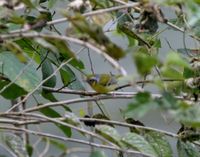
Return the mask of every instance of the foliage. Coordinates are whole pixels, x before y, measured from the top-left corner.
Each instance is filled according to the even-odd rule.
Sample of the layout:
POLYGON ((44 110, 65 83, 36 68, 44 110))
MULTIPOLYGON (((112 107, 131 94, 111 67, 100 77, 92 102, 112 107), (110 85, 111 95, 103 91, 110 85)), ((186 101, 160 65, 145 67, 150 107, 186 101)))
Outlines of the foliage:
MULTIPOLYGON (((6 151, 13 156, 25 157, 30 156, 48 156, 49 148, 58 149, 60 153, 54 156, 67 156, 73 153, 79 154, 79 149, 68 147, 68 141, 86 145, 80 149, 85 152, 91 157, 107 157, 109 153, 106 148, 117 156, 130 155, 156 157, 173 157, 175 152, 180 157, 196 157, 200 156, 199 142, 200 138, 200 97, 200 55, 199 44, 194 47, 187 48, 188 44, 186 39, 190 38, 196 43, 200 43, 200 31, 199 27, 200 19, 199 0, 151 0, 70 0, 66 1, 46 0, 0 0, 0 104, 7 109, 0 113, 1 144, 6 151), (153 109, 159 112, 170 121, 174 121, 182 126, 176 134, 144 125, 141 120, 147 114, 151 114, 153 109), (115 108, 116 99, 129 99, 129 103, 125 100, 118 109, 120 113, 119 118, 123 116, 123 121, 114 121, 113 112, 108 111, 105 106, 110 105, 103 99, 111 99, 113 108, 115 108), (183 46, 176 49, 172 46, 173 41, 167 39, 164 32, 177 31, 182 34, 180 41, 183 41, 183 46), (46 144, 45 149, 40 149, 38 145, 33 143, 32 138, 46 144), (174 17, 170 19, 162 8, 166 8, 174 13, 174 17), (172 137, 177 144, 176 150, 172 148, 168 136, 172 137), (80 116, 70 105, 80 104, 80 116), (11 106, 3 105, 4 100, 10 101, 11 106), (97 72, 98 66, 104 70, 100 73, 97 72), (162 49, 166 45, 170 46, 170 50, 162 49), (157 91, 149 89, 149 84, 157 91), (47 122, 50 129, 44 127, 47 122), (112 71, 106 68, 111 65, 112 71), (81 137, 77 138, 77 131, 81 137), (101 64, 96 64, 102 59, 101 64), (131 87, 129 91, 125 87, 131 87), (125 131, 122 127, 128 127, 125 131)), ((0 156, 5 155, 0 152, 0 156)))

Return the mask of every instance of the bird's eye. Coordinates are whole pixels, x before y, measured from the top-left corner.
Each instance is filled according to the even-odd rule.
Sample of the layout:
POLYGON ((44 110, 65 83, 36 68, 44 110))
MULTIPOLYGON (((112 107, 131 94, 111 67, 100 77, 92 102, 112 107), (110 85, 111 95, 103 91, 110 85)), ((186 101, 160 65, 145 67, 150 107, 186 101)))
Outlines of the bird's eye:
POLYGON ((95 78, 91 78, 86 81, 90 84, 96 84, 97 83, 97 79, 95 78))

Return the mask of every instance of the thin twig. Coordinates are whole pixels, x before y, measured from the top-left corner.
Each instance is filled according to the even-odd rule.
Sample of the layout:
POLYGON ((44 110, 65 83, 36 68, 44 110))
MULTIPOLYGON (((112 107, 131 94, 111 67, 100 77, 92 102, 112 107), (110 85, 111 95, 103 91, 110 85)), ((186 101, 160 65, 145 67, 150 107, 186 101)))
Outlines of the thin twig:
MULTIPOLYGON (((48 50, 45 55, 36 69, 37 71, 39 69, 46 60, 48 57, 50 51, 48 50)), ((43 54, 42 53, 42 55, 43 55, 43 54)))
MULTIPOLYGON (((158 132, 167 136, 169 136, 174 138, 178 138, 180 137, 176 134, 166 131, 158 129, 152 128, 153 127, 142 126, 131 124, 130 124, 123 122, 116 121, 110 120, 99 119, 91 118, 79 118, 79 120, 83 122, 87 121, 100 123, 111 124, 120 126, 125 127, 129 127, 129 128, 131 127, 139 129, 141 129, 145 130, 158 132)), ((49 120, 39 119, 35 119, 37 120, 28 121, 24 122, 26 121, 19 122, 21 121, 9 120, 7 120, 8 123, 16 124, 20 125, 33 124, 44 123, 49 122, 49 120)), ((66 119, 64 118, 53 118, 57 120, 63 121, 66 119)), ((200 144, 197 142, 192 142, 196 145, 200 146, 200 144)), ((9 114, 15 114, 14 112, 9 114)), ((21 115, 18 113, 16 113, 17 115, 21 115)), ((4 119, 4 123, 6 123, 6 119, 5 121, 4 119)), ((24 114, 24 115, 28 116, 27 115, 28 114, 24 114)), ((32 115, 28 115, 29 116, 30 116, 32 115)), ((2 122, 1 120, 0 123, 2 122)))
POLYGON ((91 49, 95 52, 100 55, 108 61, 115 69, 119 71, 121 75, 126 76, 127 74, 126 70, 115 60, 106 53, 102 51, 102 50, 91 44, 89 42, 83 41, 79 39, 71 37, 64 36, 64 35, 62 36, 54 34, 47 34, 41 33, 34 32, 30 33, 15 34, 1 35, 0 38, 4 39, 15 38, 21 37, 28 38, 40 38, 38 37, 45 38, 52 38, 65 41, 69 41, 73 43, 78 44, 82 46, 87 47, 91 49))
MULTIPOLYGON (((60 93, 73 94, 81 95, 86 96, 90 96, 99 95, 101 94, 97 92, 87 91, 82 91, 67 89, 58 91, 57 88, 43 87, 43 88, 47 90, 47 91, 60 93)), ((115 91, 121 89, 128 87, 130 87, 133 85, 129 83, 127 84, 126 84, 116 87, 114 91, 113 93, 112 91, 112 94, 118 94, 120 93, 116 92, 115 91)), ((153 83, 156 81, 154 80, 143 80, 139 81, 135 81, 134 84, 153 83)), ((181 79, 161 79, 161 81, 166 82, 173 82, 184 81, 181 79)), ((125 92, 119 92, 125 95, 128 93, 125 92)), ((110 94, 109 92, 108 94, 110 94)))
POLYGON ((88 141, 78 139, 70 138, 65 137, 61 136, 54 135, 47 133, 40 132, 26 129, 19 128, 13 127, 0 126, 0 129, 3 130, 8 130, 8 131, 12 130, 18 132, 26 132, 33 135, 47 137, 52 138, 63 141, 73 142, 86 145, 93 146, 97 148, 109 149, 111 150, 118 151, 128 154, 140 155, 140 156, 142 155, 144 157, 153 157, 147 154, 132 150, 121 149, 121 148, 113 146, 104 145, 102 144, 92 143, 88 141))
MULTIPOLYGON (((183 33, 186 33, 184 29, 180 28, 172 23, 170 22, 167 22, 163 24, 166 24, 170 27, 174 29, 183 33)), ((190 37, 200 42, 200 38, 192 34, 188 34, 190 37)))
POLYGON ((46 144, 44 150, 40 153, 38 157, 45 157, 47 153, 49 150, 50 146, 50 142, 48 138, 45 138, 46 144))
POLYGON ((0 147, 1 147, 9 154, 13 157, 17 157, 18 156, 11 151, 11 150, 1 143, 0 142, 0 147))
MULTIPOLYGON (((11 111, 22 104, 24 102, 37 90, 38 90, 39 87, 43 85, 41 84, 43 84, 56 74, 63 66, 70 62, 73 58, 71 58, 61 64, 60 65, 52 74, 38 84, 32 91, 33 92, 28 93, 23 99, 24 100, 22 100, 16 104, 11 107, 11 108, 6 111, 6 112, 10 112, 11 111)), ((75 54, 78 55, 78 54, 79 53, 75 54)))
POLYGON ((186 45, 186 35, 184 30, 183 35, 183 45, 187 55, 190 57, 193 57, 192 54, 189 53, 186 45))
POLYGON ((90 49, 88 47, 87 51, 90 65, 92 74, 95 74, 93 66, 92 57, 91 59, 90 49))
POLYGON ((123 122, 116 121, 110 120, 99 119, 91 118, 79 118, 79 120, 85 122, 85 121, 94 122, 100 123, 111 124, 124 127, 130 127, 146 130, 158 132, 164 134, 168 136, 177 138, 178 136, 179 135, 170 132, 158 129, 152 128, 153 127, 142 126, 138 125, 130 124, 123 122))
MULTIPOLYGON (((88 16, 92 16, 106 13, 107 12, 111 12, 117 10, 128 8, 132 8, 138 11, 142 10, 137 6, 141 5, 138 3, 134 3, 128 4, 128 3, 121 0, 112 0, 114 1, 120 3, 118 4, 123 4, 123 5, 115 7, 103 9, 101 9, 94 11, 89 12, 82 14, 82 15, 86 17, 88 16)), ((57 19, 52 21, 47 22, 46 25, 48 26, 56 24, 62 23, 67 21, 67 18, 59 18, 61 19, 57 19)), ((186 32, 181 28, 179 27, 168 21, 163 23, 164 24, 165 24, 174 29, 183 33, 186 32)), ((15 30, 8 33, 10 34, 20 33, 24 33, 31 30, 31 28, 29 29, 23 29, 25 28, 17 30, 15 30)), ((192 34, 189 34, 190 37, 198 41, 200 41, 200 38, 192 34)))
POLYGON ((86 130, 82 128, 80 128, 65 122, 63 122, 59 120, 45 116, 44 115, 36 114, 30 113, 32 114, 27 113, 23 115, 27 115, 31 116, 30 115, 34 117, 39 117, 37 118, 45 119, 51 122, 56 123, 63 126, 70 127, 70 128, 78 131, 89 135, 94 137, 98 139, 111 145, 115 146, 114 144, 98 135, 92 132, 86 130))
MULTIPOLYGON (((82 14, 82 15, 86 17, 98 15, 107 13, 108 12, 116 11, 117 10, 129 8, 133 8, 139 6, 139 3, 133 3, 129 4, 127 3, 123 3, 125 4, 119 6, 103 9, 101 9, 89 12, 82 14)), ((58 19, 55 20, 51 21, 50 21, 45 24, 48 26, 53 25, 65 22, 69 19, 66 18, 62 18, 58 19)), ((24 29, 13 30, 15 31, 10 31, 9 34, 22 33, 24 33, 31 30, 31 28, 27 29, 23 28, 24 29)), ((44 25, 41 26, 44 27, 44 25)))
MULTIPOLYGON (((134 96, 138 94, 138 92, 130 92, 126 93, 122 92, 119 94, 115 94, 118 92, 110 92, 109 94, 105 95, 100 95, 92 97, 86 98, 78 98, 67 100, 60 101, 56 102, 50 102, 42 105, 29 108, 24 110, 23 112, 30 112, 37 111, 43 109, 47 107, 55 107, 60 106, 64 104, 67 105, 74 104, 82 102, 97 101, 101 100, 114 99, 132 99, 133 97, 134 96)), ((162 95, 160 94, 151 94, 152 98, 162 98, 162 95)), ((175 96, 176 100, 177 99, 185 100, 185 98, 181 96, 175 96)), ((189 100, 187 101, 191 101, 193 100, 189 100)))
MULTIPOLYGON (((111 124, 123 127, 136 128, 145 130, 158 132, 166 135, 171 137, 178 138, 178 135, 164 130, 156 129, 151 127, 136 125, 123 122, 110 120, 101 119, 91 118, 79 118, 80 121, 85 122, 93 122, 105 124, 111 124)), ((32 124, 45 123, 49 122, 49 120, 45 119, 39 119, 27 121, 20 121, 5 119, 0 119, 0 123, 4 123, 8 122, 8 123, 20 125, 32 124)), ((61 118, 53 118, 54 120, 65 121, 65 118, 63 117, 61 118)), ((29 114, 23 114, 21 115, 29 116, 29 114)), ((12 112, 11 114, 13 114, 12 112)), ((19 113, 18 115, 20 115, 19 113)))
POLYGON ((82 102, 96 101, 110 99, 128 99, 132 98, 132 95, 99 95, 101 96, 96 96, 88 98, 78 98, 67 100, 55 102, 50 102, 42 105, 29 108, 24 110, 23 112, 31 112, 40 110, 47 107, 53 107, 60 106, 64 104, 67 105, 74 104, 82 102))

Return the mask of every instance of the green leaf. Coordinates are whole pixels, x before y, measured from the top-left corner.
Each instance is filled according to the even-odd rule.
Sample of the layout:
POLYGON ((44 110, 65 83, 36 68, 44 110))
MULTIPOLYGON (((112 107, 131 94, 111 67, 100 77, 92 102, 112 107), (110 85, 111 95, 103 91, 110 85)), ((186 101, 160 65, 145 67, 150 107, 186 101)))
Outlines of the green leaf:
POLYGON ((150 54, 148 54, 148 49, 144 47, 142 47, 138 49, 136 53, 135 51, 133 56, 134 58, 134 59, 137 69, 137 70, 139 73, 140 74, 144 76, 145 75, 150 73, 152 69, 158 62, 157 58, 154 56, 150 56, 150 54))
POLYGON ((69 69, 68 65, 66 69, 60 69, 60 74, 63 84, 67 86, 75 79, 75 76, 73 72, 72 74, 71 68, 69 71, 68 67, 69 69))
POLYGON ((69 66, 65 65, 60 71, 61 78, 64 85, 71 89, 82 90, 84 90, 85 89, 81 82, 80 82, 78 78, 75 74, 71 69, 69 66))
POLYGON ((118 20, 117 27, 117 31, 121 33, 122 32, 126 35, 129 41, 130 44, 130 39, 137 41, 135 40, 137 40, 139 45, 148 45, 148 47, 152 47, 151 46, 146 40, 147 39, 143 39, 143 37, 141 37, 135 28, 135 26, 133 22, 133 20, 130 15, 124 13, 124 11, 118 11, 116 15, 117 15, 118 20))
POLYGON ((190 67, 186 60, 182 58, 181 58, 179 54, 174 52, 172 52, 167 55, 166 60, 163 67, 162 66, 161 72, 164 77, 172 78, 177 79, 181 79, 185 78, 183 76, 183 72, 184 68, 190 68, 190 67))
POLYGON ((55 46, 44 39, 42 38, 35 38, 34 41, 43 47, 43 48, 53 52, 57 52, 58 51, 56 47, 55 46))
POLYGON ((167 65, 171 65, 180 67, 185 68, 183 67, 188 67, 189 68, 190 67, 188 63, 182 58, 181 58, 179 54, 174 52, 170 52, 172 53, 168 53, 168 55, 167 55, 165 64, 167 65))
POLYGON ((82 61, 77 59, 74 53, 74 52, 71 51, 68 47, 67 43, 62 40, 58 39, 54 39, 52 36, 52 38, 48 37, 50 38, 44 38, 46 39, 40 38, 35 38, 35 42, 36 42, 44 48, 50 51, 51 52, 60 54, 58 55, 60 56, 56 59, 58 59, 62 62, 64 61, 62 60, 67 60, 71 58, 74 58, 68 63, 75 67, 79 69, 84 69, 84 65, 82 61))
POLYGON ((34 6, 32 2, 30 1, 32 0, 21 0, 21 2, 23 2, 26 6, 30 8, 34 8, 34 6))
POLYGON ((146 131, 145 134, 145 138, 154 149, 159 157, 173 157, 173 153, 170 145, 165 136, 165 135, 162 134, 154 131, 146 131))
POLYGON ((41 93, 42 96, 46 99, 52 102, 57 102, 58 101, 53 94, 53 93, 50 92, 44 89, 43 89, 41 93))
POLYGON ((178 140, 177 145, 177 149, 179 157, 198 157, 200 156, 200 152, 199 149, 197 149, 193 143, 189 142, 188 141, 184 142, 180 140, 178 140))
POLYGON ((55 140, 51 139, 48 139, 50 143, 51 144, 55 147, 62 151, 66 151, 67 149, 67 148, 66 144, 64 144, 59 141, 59 142, 55 140))
POLYGON ((90 155, 90 157, 106 157, 106 156, 104 151, 97 150, 93 151, 90 155))
MULTIPOLYGON (((42 64, 41 68, 42 72, 42 80, 44 80, 49 77, 49 76, 53 74, 54 70, 52 65, 50 61, 42 55, 41 60, 43 61, 42 64)), ((55 75, 53 76, 44 83, 43 86, 52 87, 52 88, 56 86, 56 77, 55 75)))
POLYGON ((26 22, 24 18, 20 16, 14 14, 10 17, 9 22, 16 24, 24 24, 26 22))
POLYGON ((168 78, 175 79, 183 79, 184 78, 181 70, 180 69, 176 69, 175 66, 171 65, 165 65, 167 66, 162 67, 161 72, 163 76, 168 78))
POLYGON ((27 146, 26 144, 26 150, 28 154, 29 157, 31 157, 33 153, 33 147, 32 146, 28 144, 27 146))
POLYGON ((157 39, 153 40, 153 45, 152 46, 156 48, 161 48, 161 40, 160 39, 157 39))
MULTIPOLYGON (((47 53, 45 57, 42 53, 41 56, 41 60, 42 64, 41 62, 42 79, 44 80, 53 74, 54 70, 52 65, 50 61, 48 59, 48 57, 47 59, 49 53, 47 52, 45 53, 47 53)), ((58 101, 53 94, 53 93, 50 92, 44 89, 43 89, 41 94, 42 94, 43 97, 51 101, 51 102, 55 102, 58 101)), ((56 86, 56 77, 55 75, 53 76, 44 83, 43 86, 52 87, 52 88, 56 86)), ((43 50, 42 48, 41 51, 43 50)))
MULTIPOLYGON (((48 51, 46 55, 47 55, 47 56, 43 56, 43 54, 41 55, 42 57, 41 56, 42 67, 41 65, 42 73, 42 80, 44 80, 51 75, 52 75, 53 71, 54 73, 53 67, 51 63, 48 59, 47 57, 48 57, 48 51)), ((42 91, 41 95, 46 99, 52 102, 54 102, 58 101, 53 94, 53 93, 50 92, 44 89, 42 89, 42 91)), ((56 77, 54 74, 54 76, 47 80, 43 85, 43 86, 52 87, 52 88, 56 86, 56 77)))
POLYGON ((46 37, 45 40, 50 44, 54 46, 60 54, 62 59, 65 60, 63 59, 67 60, 71 58, 73 59, 68 63, 75 67, 80 68, 78 69, 83 69, 84 67, 83 63, 79 60, 76 57, 75 53, 68 47, 68 43, 65 42, 65 41, 51 37, 46 38, 48 37, 46 37))
POLYGON ((122 147, 124 146, 122 142, 121 141, 121 137, 115 128, 112 127, 107 125, 96 125, 95 128, 96 133, 100 134, 102 136, 111 142, 115 143, 116 144, 121 147, 122 147))
POLYGON ((122 142, 124 142, 127 146, 133 148, 131 149, 137 150, 143 153, 153 157, 159 157, 155 150, 154 149, 151 144, 149 144, 147 140, 143 137, 135 133, 127 133, 126 135, 122 137, 122 142))
POLYGON ((138 44, 137 40, 129 36, 127 36, 128 41, 128 45, 129 47, 133 47, 137 45, 138 44))
MULTIPOLYGON (((52 109, 48 107, 47 108, 41 109, 40 108, 40 112, 44 114, 46 116, 53 118, 57 118, 62 117, 59 113, 52 109)), ((71 128, 58 124, 55 124, 66 136, 71 137, 72 134, 71 129, 71 128)))
POLYGON ((62 107, 66 110, 64 111, 72 112, 72 111, 68 106, 64 105, 62 107))
POLYGON ((39 54, 40 50, 37 43, 32 40, 28 39, 20 39, 15 41, 19 46, 20 46, 24 53, 26 53, 29 57, 34 59, 35 61, 35 62, 39 64, 41 61, 40 62, 41 58, 40 53, 39 54), (34 58, 33 57, 34 55, 34 58))
POLYGON ((166 110, 167 109, 178 109, 179 107, 178 101, 177 100, 171 93, 167 92, 163 92, 162 95, 162 99, 157 100, 157 102, 161 108, 166 110))
POLYGON ((102 1, 96 0, 91 0, 91 3, 96 7, 94 8, 99 8, 97 9, 102 8, 112 7, 113 6, 113 2, 105 0, 100 0, 102 1))
POLYGON ((14 42, 12 41, 6 40, 5 42, 4 40, 3 46, 7 48, 11 52, 14 54, 15 54, 15 55, 21 62, 25 63, 27 60, 28 59, 24 56, 23 52, 24 53, 20 46, 14 42))
POLYGON ((51 8, 56 4, 57 0, 48 0, 48 8, 51 8))
POLYGON ((2 72, 9 80, 13 81, 19 86, 28 92, 31 92, 41 81, 41 79, 36 70, 36 66, 33 64, 29 65, 25 70, 23 69, 25 68, 26 65, 21 63, 11 52, 6 52, 8 51, 0 53, 0 69, 4 70, 2 72), (22 71, 24 70, 24 72, 21 74, 19 78, 15 81, 15 79, 21 71, 22 71))
POLYGON ((190 78, 191 78, 195 76, 195 74, 194 70, 193 70, 189 68, 184 68, 184 70, 183 74, 184 78, 187 78, 185 79, 190 78))
MULTIPOLYGON (((4 89, 2 93, 0 93, 4 98, 9 99, 15 99, 28 93, 25 91, 25 90, 14 83, 13 84, 6 88, 4 89)), ((1 90, 11 82, 9 81, 0 79, 0 88, 1 90)))
POLYGON ((191 106, 188 105, 188 107, 177 109, 179 110, 171 111, 171 112, 173 116, 174 116, 177 121, 187 126, 198 127, 200 127, 200 107, 199 105, 195 105, 191 106))
POLYGON ((64 12, 65 15, 68 19, 71 22, 78 32, 80 32, 82 36, 88 36, 92 39, 93 39, 92 43, 94 43, 95 42, 97 46, 98 47, 103 50, 107 54, 111 57, 117 60, 118 60, 124 57, 125 55, 125 53, 119 46, 112 42, 111 41, 104 33, 102 27, 99 26, 93 23, 88 22, 85 17, 79 14, 73 17, 69 16, 68 13, 64 12))
POLYGON ((153 100, 148 92, 144 92, 142 93, 138 93, 133 99, 131 103, 129 103, 127 109, 125 111, 125 116, 128 118, 133 118, 131 117, 138 115, 136 116, 141 117, 145 115, 149 110, 157 108, 157 103, 154 101, 153 100))

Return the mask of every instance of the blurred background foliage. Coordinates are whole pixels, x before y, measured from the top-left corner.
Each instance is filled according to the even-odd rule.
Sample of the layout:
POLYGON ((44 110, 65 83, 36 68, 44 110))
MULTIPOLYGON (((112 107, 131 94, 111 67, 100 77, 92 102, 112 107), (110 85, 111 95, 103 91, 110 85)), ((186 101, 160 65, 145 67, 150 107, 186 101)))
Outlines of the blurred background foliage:
POLYGON ((12 156, 45 156, 51 146, 59 150, 60 157, 70 156, 71 150, 62 142, 73 138, 73 128, 80 133, 80 138, 73 141, 81 144, 80 140, 85 141, 83 144, 92 146, 89 150, 83 146, 81 150, 76 150, 72 153, 87 152, 89 157, 105 157, 110 155, 103 149, 107 147, 113 151, 113 156, 126 156, 131 153, 139 156, 162 157, 170 157, 174 156, 185 157, 200 157, 200 130, 200 109, 199 105, 200 81, 200 52, 199 48, 200 36, 200 30, 199 26, 200 20, 199 0, 119 0, 64 0, 60 1, 54 0, 0 0, 0 98, 9 100, 10 106, 0 113, 1 133, 1 146, 12 156), (175 133, 148 127, 141 122, 141 118, 152 110, 156 110, 166 115, 167 121, 172 120, 181 125, 180 129, 175 133), (102 99, 117 99, 131 99, 126 108, 118 107, 123 121, 114 121, 102 99), (168 30, 182 32, 180 39, 183 43, 183 47, 175 49, 171 46, 171 41, 165 40, 170 49, 164 56, 164 60, 160 55, 160 49, 164 46, 162 41, 166 39, 163 33, 168 30), (46 130, 31 130, 35 126, 39 128, 48 121, 62 132, 62 136, 48 135, 46 130), (31 134, 39 136, 41 141, 47 144, 44 150, 34 147, 33 142, 29 139, 31 134), (69 104, 87 102, 87 109, 81 107, 78 114, 73 111, 69 104), (105 64, 111 65, 112 70, 108 72, 107 68, 103 73, 97 73, 95 67, 105 64), (176 152, 173 151, 167 136, 174 138, 177 143, 176 152), (192 48, 187 48, 187 38, 191 38, 196 46, 192 48), (85 50, 90 64, 86 64, 80 54, 85 50), (122 65, 122 61, 127 58, 131 58, 132 64, 122 65), (91 54, 102 60, 101 64, 97 65, 91 54), (125 46, 114 41, 119 38, 123 39, 125 46), (174 14, 173 18, 167 16, 165 10, 170 11, 174 14), (126 66, 131 66, 136 71, 127 72, 126 66), (149 84, 159 92, 155 92, 146 88, 149 84), (119 127, 127 127, 126 132, 120 133, 119 127), (61 29, 56 26, 65 22, 61 29), (97 112, 93 109, 93 105, 98 107, 97 112), (97 138, 103 141, 97 141, 92 138, 97 138), (77 97, 70 97, 71 93, 77 97), (56 105, 60 110, 55 109, 56 105))

